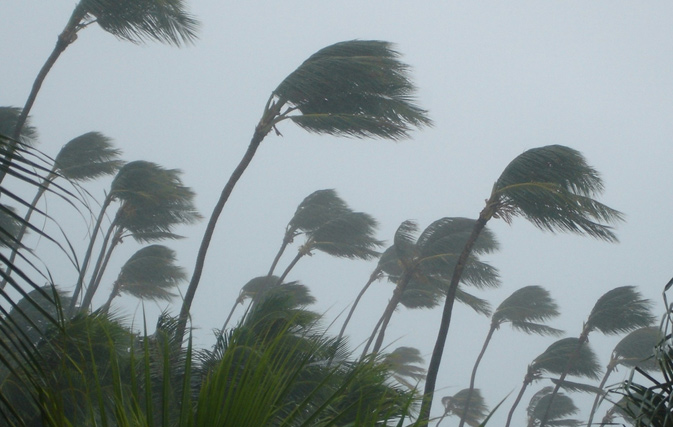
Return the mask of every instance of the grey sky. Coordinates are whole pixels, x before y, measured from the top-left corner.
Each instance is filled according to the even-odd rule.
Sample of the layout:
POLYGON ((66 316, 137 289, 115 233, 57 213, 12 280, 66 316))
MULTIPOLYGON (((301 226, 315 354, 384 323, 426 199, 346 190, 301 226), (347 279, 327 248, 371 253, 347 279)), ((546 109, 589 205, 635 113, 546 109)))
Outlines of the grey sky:
MULTIPOLYGON (((319 137, 284 122, 279 129, 283 137, 269 135, 232 196, 220 220, 192 310, 201 345, 211 344, 210 329, 220 327, 239 289, 249 278, 266 273, 297 203, 314 190, 333 187, 354 209, 369 213, 380 221, 379 238, 389 240, 402 220, 416 219, 422 228, 442 216, 477 216, 496 178, 509 161, 528 148, 551 144, 565 144, 582 152, 601 173, 607 188, 601 201, 627 214, 627 222, 617 228, 621 243, 613 245, 575 236, 545 234, 519 219, 511 227, 497 220, 490 223, 501 244, 501 251, 487 259, 501 271, 503 287, 479 294, 495 305, 521 286, 540 285, 550 290, 564 313, 553 325, 576 337, 597 297, 616 286, 635 285, 656 304, 656 315, 662 312, 660 293, 671 276, 672 233, 673 131, 673 4, 669 2, 577 1, 400 2, 232 2, 193 0, 190 9, 203 23, 197 45, 180 50, 157 44, 138 46, 118 40, 94 26, 81 32, 78 40, 62 56, 47 79, 32 111, 33 123, 41 133, 41 149, 53 156, 67 140, 93 129, 114 138, 127 160, 144 159, 184 171, 183 180, 197 192, 197 204, 204 216, 208 216, 226 180, 244 152, 269 94, 287 74, 318 49, 342 40, 377 39, 395 42, 418 87, 418 103, 429 111, 436 125, 400 142, 319 137)), ((75 2, 8 0, 0 3, 1 105, 22 106, 38 69, 47 57, 75 2)), ((375 263, 331 259, 320 253, 301 262, 288 278, 308 284, 318 300, 315 310, 327 313, 328 322, 345 309, 367 279, 375 263)), ((554 340, 509 333, 507 326, 494 340, 477 379, 491 408, 521 383, 527 364, 554 340)), ((468 386, 469 372, 488 328, 489 321, 460 306, 454 316, 438 384, 439 398, 468 386)), ((393 319, 385 342, 418 347, 429 359, 441 310, 413 312, 401 309, 393 319)), ((392 291, 391 284, 376 282, 349 330, 354 346, 368 336, 392 291)), ((182 264, 191 272, 205 222, 181 231, 189 237, 174 244, 182 264)), ((619 338, 593 337, 590 343, 605 362, 619 338)), ((74 243, 83 241, 80 219, 62 221, 72 227, 74 243)), ((542 385, 529 390, 515 418, 523 422, 525 403, 542 385)), ((512 396, 494 419, 494 425, 503 425, 512 396)), ((54 273, 61 284, 73 273, 65 268, 54 273)), ((125 312, 133 314, 136 302, 128 298, 125 312)), ((128 242, 128 255, 138 247, 128 242)), ((587 396, 575 395, 578 404, 587 396)))

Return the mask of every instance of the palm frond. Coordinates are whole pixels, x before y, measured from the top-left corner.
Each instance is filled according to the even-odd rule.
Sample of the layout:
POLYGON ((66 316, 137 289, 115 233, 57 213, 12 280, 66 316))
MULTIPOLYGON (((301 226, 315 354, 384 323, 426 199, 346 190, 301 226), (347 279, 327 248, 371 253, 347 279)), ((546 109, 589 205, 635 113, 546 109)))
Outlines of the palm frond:
POLYGON ((634 330, 641 327, 649 326, 654 322, 654 317, 651 312, 651 301, 644 299, 634 286, 624 286, 613 289, 609 291, 599 298, 591 312, 587 321, 585 329, 589 331, 598 330, 605 334, 617 334, 634 330))
POLYGON ((121 39, 136 43, 140 43, 151 40, 178 46, 195 42, 199 23, 194 16, 188 13, 184 0, 81 0, 78 6, 106 31, 121 39))
POLYGON ((617 241, 616 236, 609 225, 620 221, 624 218, 621 213, 591 198, 603 192, 603 183, 597 171, 588 165, 581 153, 565 146, 552 145, 529 150, 518 156, 507 166, 494 186, 492 201, 497 205, 495 214, 509 223, 514 216, 523 216, 539 228, 550 231, 564 231, 583 234, 609 241, 617 241))
POLYGON ((98 132, 88 132, 71 140, 63 146, 56 157, 54 162, 62 176, 75 181, 86 181, 94 179, 104 175, 110 175, 115 173, 125 162, 118 158, 121 154, 121 150, 114 147, 111 139, 98 132))
POLYGON ((550 381, 555 384, 560 384, 560 388, 570 392, 576 392, 589 393, 593 395, 598 394, 602 394, 604 393, 602 389, 598 387, 588 384, 575 382, 564 380, 562 382, 555 378, 550 378, 550 381))
POLYGON ((551 401, 551 396, 553 387, 546 387, 533 395, 527 409, 529 421, 529 425, 537 425, 542 419, 550 404, 547 425, 556 425, 579 426, 580 422, 576 420, 561 420, 570 415, 576 414, 579 410, 574 404, 571 398, 562 393, 558 393, 551 401))
MULTIPOLYGON (((21 108, 14 107, 2 106, 0 109, 0 134, 6 138, 9 138, 14 132, 18 119, 21 114, 21 108)), ((36 144, 38 139, 38 134, 37 130, 30 122, 30 117, 28 117, 22 128, 20 137, 18 138, 21 144, 25 146, 32 146, 36 144)), ((8 139, 6 140, 2 140, 2 144, 10 143, 8 139)))
POLYGON ((579 338, 570 337, 559 340, 549 346, 543 353, 533 360, 531 364, 532 369, 539 372, 547 372, 553 374, 559 375, 563 374, 569 360, 573 360, 568 370, 569 375, 584 377, 592 379, 598 379, 601 369, 595 354, 587 344, 579 346, 579 338), (570 357, 579 349, 579 353, 577 357, 570 357))
POLYGON ((288 225, 288 230, 293 230, 312 231, 323 225, 326 221, 350 211, 348 205, 338 195, 334 189, 316 190, 308 196, 300 203, 288 225))
POLYGON ((122 267, 115 284, 116 293, 127 293, 140 299, 155 300, 171 300, 175 295, 172 290, 187 279, 184 269, 174 264, 176 259, 175 252, 170 248, 160 245, 151 245, 137 251, 122 267))
MULTIPOLYGON (((417 223, 411 220, 407 220, 402 222, 396 231, 393 239, 394 243, 393 247, 398 261, 398 267, 400 262, 407 265, 417 256, 417 251, 415 243, 416 236, 415 236, 418 231, 418 227, 417 223)), ((384 269, 384 271, 389 272, 389 270, 384 269)))
POLYGON ((500 325, 507 322, 511 323, 513 328, 529 334, 533 333, 541 335, 559 335, 563 332, 556 329, 540 323, 551 319, 559 315, 558 306, 551 297, 548 291, 539 286, 527 286, 517 290, 504 300, 496 309, 492 317, 492 324, 496 325, 500 325))
POLYGON ((652 371, 658 369, 658 363, 654 355, 655 346, 662 342, 663 336, 658 327, 649 326, 637 329, 631 332, 623 338, 614 348, 613 353, 616 362, 622 365, 633 368, 637 366, 641 369, 647 371, 652 371))
POLYGON ((485 316, 490 316, 492 310, 489 302, 481 298, 475 296, 466 292, 459 287, 456 291, 456 301, 465 304, 471 308, 476 312, 485 316))
POLYGON ((386 354, 383 359, 382 363, 387 366, 389 370, 395 378, 399 382, 410 388, 414 388, 414 385, 409 383, 405 378, 410 378, 417 382, 422 381, 425 377, 426 370, 421 366, 424 362, 418 349, 411 347, 398 347, 390 353, 386 354))
POLYGON ((288 118, 306 130, 317 133, 355 137, 377 137, 389 139, 398 139, 406 137, 412 128, 431 125, 427 112, 413 104, 413 95, 415 89, 408 76, 408 66, 398 60, 399 55, 388 42, 355 40, 333 44, 319 51, 310 57, 296 70, 287 77, 274 91, 279 103, 288 105, 292 111, 297 110, 301 114, 280 116, 280 120, 288 118))
POLYGON ((534 334, 546 336, 559 336, 563 335, 564 331, 543 324, 528 322, 519 321, 515 321, 510 323, 513 329, 518 330, 527 334, 534 334))
POLYGON ((472 427, 476 427, 488 415, 488 408, 482 395, 480 389, 468 389, 464 389, 451 396, 446 396, 441 399, 445 410, 445 414, 454 415, 463 417, 465 423, 472 427), (471 393, 469 407, 467 413, 463 416, 467 399, 469 393, 471 393))
POLYGON ((360 212, 348 212, 327 222, 317 229, 309 233, 311 243, 311 247, 334 256, 355 259, 372 259, 380 254, 375 250, 383 244, 374 237, 377 225, 377 221, 368 214, 360 212))

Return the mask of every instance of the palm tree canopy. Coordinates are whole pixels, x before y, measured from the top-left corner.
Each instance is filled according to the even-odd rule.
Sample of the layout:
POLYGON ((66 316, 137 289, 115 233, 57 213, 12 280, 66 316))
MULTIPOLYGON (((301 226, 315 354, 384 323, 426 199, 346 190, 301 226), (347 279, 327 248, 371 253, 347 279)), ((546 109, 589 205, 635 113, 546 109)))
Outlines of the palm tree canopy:
POLYGON ((0 247, 14 247, 22 245, 17 238, 23 227, 24 221, 16 213, 16 209, 12 207, 0 204, 0 247))
MULTIPOLYGON (((0 135, 3 135, 7 137, 11 136, 14 132, 18 118, 21 114, 21 108, 4 106, 0 108, 0 135)), ((22 128, 21 135, 19 139, 22 144, 32 146, 36 144, 38 136, 37 129, 30 124, 30 117, 29 117, 22 128)), ((5 144, 4 138, 2 141, 3 145, 5 144)))
POLYGON ((580 422, 576 420, 562 420, 562 418, 575 414, 579 410, 574 404, 571 398, 560 392, 550 401, 553 387, 546 387, 533 395, 527 409, 529 421, 529 425, 538 425, 551 402, 551 407, 549 408, 548 421, 547 425, 552 426, 579 426, 580 422))
POLYGON ((169 300, 176 295, 171 291, 187 279, 186 274, 183 268, 175 265, 175 252, 171 249, 161 245, 151 245, 137 251, 123 266, 116 281, 119 293, 127 293, 141 299, 158 300, 169 300))
MULTIPOLYGON (((466 425, 477 427, 481 421, 485 418, 488 412, 488 408, 485 403, 485 401, 479 389, 472 389, 471 394, 470 401, 467 413, 464 418, 466 425)), ((463 417, 465 406, 470 389, 464 389, 452 396, 446 396, 441 399, 445 409, 445 413, 463 417)))
POLYGON ((597 330, 605 334, 617 334, 634 330, 641 327, 650 326, 655 319, 651 312, 651 301, 644 299, 634 286, 624 286, 613 289, 609 291, 599 298, 591 312, 584 328, 588 331, 597 330))
POLYGON ((424 380, 426 371, 422 366, 425 360, 422 358, 418 349, 411 347, 399 347, 384 356, 383 362, 395 378, 401 383, 411 388, 415 387, 404 378, 410 378, 416 381, 424 380))
POLYGON ((638 367, 647 371, 652 371, 658 369, 658 364, 654 354, 654 349, 656 345, 660 343, 663 338, 662 334, 658 327, 649 326, 637 329, 631 332, 622 339, 615 347, 613 354, 619 364, 629 367, 638 367))
POLYGON ((490 202, 494 204, 494 216, 502 217, 505 221, 510 222, 514 216, 522 216, 541 229, 554 232, 563 231, 585 234, 608 241, 616 241, 617 238, 609 225, 623 220, 621 213, 600 203, 592 198, 603 191, 603 183, 597 171, 588 164, 582 154, 575 150, 561 145, 551 145, 529 150, 515 158, 505 169, 495 184, 490 202))
POLYGON ((367 137, 377 137, 389 139, 406 138, 411 128, 432 125, 426 111, 413 104, 414 87, 408 76, 408 66, 399 60, 399 55, 389 42, 353 40, 334 44, 322 49, 310 57, 284 80, 273 92, 281 106, 287 104, 291 111, 300 111, 295 115, 282 115, 278 120, 289 118, 301 127, 311 132, 360 138, 367 137))
POLYGON ((119 38, 136 43, 152 40, 177 46, 195 42, 199 22, 187 12, 184 0, 81 0, 77 7, 87 16, 99 24, 101 28, 119 38))
POLYGON ((341 215, 350 211, 348 205, 338 195, 334 189, 316 190, 308 196, 300 203, 287 227, 288 231, 293 233, 298 230, 305 231, 311 231, 315 230, 331 219, 341 215))
POLYGON ((375 233, 378 222, 368 214, 360 212, 347 212, 326 222, 308 234, 311 247, 334 256, 355 259, 372 259, 380 254, 375 250, 383 244, 375 238, 375 233))
POLYGON ((284 294, 284 297, 290 299, 286 302, 294 307, 299 307, 311 305, 315 302, 315 298, 311 295, 308 287, 296 281, 288 282, 276 286, 279 276, 270 275, 272 276, 262 276, 256 277, 248 281, 242 288, 237 301, 241 303, 248 298, 252 298, 259 302, 263 298, 270 298, 279 293, 284 294))
POLYGON ((119 157, 121 154, 121 150, 113 147, 112 140, 98 132, 88 132, 73 139, 62 147, 55 159, 55 164, 62 175, 70 180, 81 181, 91 180, 104 175, 110 175, 114 173, 123 166, 124 162, 119 157))
MULTIPOLYGON (((564 371, 568 362, 579 347, 579 338, 570 337, 559 340, 551 345, 531 363, 531 369, 539 373, 546 372, 557 375, 561 375, 564 371)), ((588 345, 582 345, 579 350, 579 355, 575 357, 568 371, 569 375, 585 377, 592 379, 599 379, 600 368, 597 357, 588 345)))
POLYGON ((543 324, 540 322, 545 322, 559 315, 558 307, 547 290, 539 286, 526 286, 515 291, 498 306, 492 316, 492 325, 496 325, 496 327, 504 323, 510 323, 514 329, 520 330, 526 333, 535 333, 541 335, 558 335, 563 332, 543 324))

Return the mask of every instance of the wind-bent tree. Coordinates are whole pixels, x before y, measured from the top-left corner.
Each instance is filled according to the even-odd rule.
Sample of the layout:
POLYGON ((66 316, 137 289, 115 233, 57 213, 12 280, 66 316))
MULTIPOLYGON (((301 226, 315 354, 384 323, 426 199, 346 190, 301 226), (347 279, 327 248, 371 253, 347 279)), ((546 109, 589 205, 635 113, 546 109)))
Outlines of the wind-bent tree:
POLYGON ((600 371, 600 367, 596 356, 588 345, 582 346, 578 346, 578 338, 564 338, 550 345, 544 352, 534 359, 528 367, 519 393, 512 406, 508 415, 506 427, 509 427, 515 410, 520 402, 527 387, 533 382, 541 379, 543 374, 546 373, 557 375, 561 375, 566 369, 569 360, 571 360, 570 367, 568 374, 575 376, 588 378, 596 380, 600 371), (578 351, 578 357, 570 357, 578 351))
MULTIPOLYGON (((543 323, 559 315, 558 307, 547 290, 539 286, 527 286, 516 291, 502 302, 496 309, 491 318, 491 325, 481 351, 476 360, 471 374, 469 391, 466 399, 465 410, 469 409, 472 391, 474 389, 477 370, 493 335, 504 323, 509 323, 513 329, 531 334, 559 336, 562 332, 543 323)), ((465 424, 462 418, 459 427, 465 424)))
MULTIPOLYGON (((96 23, 105 31, 123 40, 138 44, 147 41, 156 41, 178 46, 195 41, 198 21, 187 12, 184 0, 80 0, 75 7, 65 27, 59 36, 52 52, 40 70, 33 84, 31 91, 10 135, 16 140, 22 132, 23 127, 45 78, 59 57, 77 38, 81 30, 96 23)), ((11 145, 5 156, 5 161, 12 159, 15 147, 11 145)), ((0 183, 4 178, 6 171, 0 169, 0 183)))
POLYGON ((411 390, 415 390, 419 382, 424 379, 426 370, 420 366, 424 361, 418 349, 411 347, 399 347, 384 356, 382 362, 388 369, 391 373, 393 378, 398 382, 411 390), (411 384, 410 379, 416 383, 411 384))
MULTIPOLYGON (((393 249, 389 250, 381 265, 383 271, 387 273, 390 281, 396 284, 393 294, 382 316, 377 339, 372 351, 377 353, 383 344, 386 328, 397 307, 406 296, 409 306, 424 307, 433 307, 445 293, 447 288, 448 273, 452 270, 464 245, 467 240, 474 225, 474 220, 463 218, 453 218, 445 217, 433 222, 416 239, 417 225, 412 221, 404 221, 395 233, 393 249)), ((498 249, 498 245, 495 236, 487 229, 474 246, 474 251, 469 260, 462 283, 479 287, 494 287, 499 285, 497 270, 478 259, 478 255, 488 254, 498 249)))
POLYGON ((472 427, 478 427, 488 413, 488 409, 479 389, 473 390, 472 397, 473 403, 468 410, 465 405, 469 389, 464 389, 452 396, 446 396, 442 398, 442 403, 444 407, 444 413, 439 419, 436 425, 437 427, 445 417, 449 415, 453 415, 461 418, 461 421, 472 427))
POLYGON ((108 311, 114 298, 124 293, 128 294, 143 300, 160 300, 169 301, 176 295, 171 291, 187 279, 186 273, 182 267, 175 265, 175 252, 171 249, 161 245, 151 245, 137 251, 122 267, 107 301, 102 307, 102 311, 108 311))
MULTIPOLYGON (((20 244, 28 228, 28 224, 36 208, 37 204, 54 180, 60 177, 75 182, 89 181, 105 175, 110 175, 116 172, 124 163, 119 157, 122 151, 113 146, 111 139, 98 132, 88 132, 71 140, 62 147, 55 159, 53 167, 42 181, 30 206, 24 217, 25 222, 19 231, 16 238, 20 244)), ((14 262, 19 249, 15 247, 9 257, 10 263, 14 262)), ((0 284, 0 290, 6 286, 6 278, 0 284)), ((10 275, 12 271, 8 269, 5 274, 10 275)))
POLYGON ((345 202, 339 197, 334 189, 316 190, 304 199, 297 208, 293 217, 287 225, 281 246, 271 265, 268 275, 272 275, 280 259, 288 245, 292 243, 296 237, 303 233, 310 232, 315 230, 330 220, 343 214, 351 211, 345 202))
POLYGON ((579 426, 583 424, 578 420, 564 418, 577 413, 578 409, 574 404, 571 398, 561 393, 560 392, 552 402, 550 396, 554 387, 546 387, 534 394, 527 408, 528 422, 526 427, 536 427, 540 426, 541 419, 548 407, 550 412, 549 419, 555 426, 579 426))
POLYGON ((396 140, 406 137, 413 128, 432 125, 426 111, 413 104, 413 96, 415 89, 408 76, 408 66, 399 60, 399 55, 388 42, 355 40, 335 44, 322 49, 310 57, 275 89, 268 100, 245 154, 226 184, 209 220, 197 257, 191 281, 185 294, 179 317, 178 336, 183 336, 194 296, 200 281, 207 252, 218 219, 234 187, 251 161, 265 136, 282 121, 289 120, 306 130, 313 133, 361 138, 372 137, 396 140))
POLYGON ((449 329, 456 291, 474 244, 489 220, 493 218, 501 218, 509 224, 516 216, 522 216, 541 229, 553 232, 571 232, 590 236, 613 243, 617 238, 610 225, 622 220, 623 214, 593 199, 603 191, 603 183, 597 171, 588 164, 580 152, 564 146, 552 145, 528 150, 514 159, 505 169, 494 185, 492 192, 479 216, 454 268, 444 307, 438 335, 429 366, 419 424, 428 423, 436 381, 449 329))
MULTIPOLYGON (((598 331, 606 335, 614 335, 629 332, 639 328, 651 325, 654 320, 651 310, 651 301, 644 299, 634 286, 624 286, 610 290, 598 299, 585 323, 577 343, 578 349, 587 344, 589 335, 592 331, 598 331)), ((550 397, 552 401, 562 385, 567 373, 563 371, 550 397)), ((568 367, 572 364, 572 360, 579 353, 575 351, 567 362, 568 367)), ((546 415, 542 420, 541 427, 544 427, 547 420, 546 415)))
POLYGON ((620 366, 631 368, 639 367, 642 371, 655 371, 658 367, 654 353, 654 348, 662 340, 662 335, 658 327, 650 326, 640 328, 631 332, 622 339, 615 347, 612 353, 602 380, 599 386, 600 392, 596 394, 587 425, 592 425, 593 418, 604 394, 604 388, 610 375, 620 366))

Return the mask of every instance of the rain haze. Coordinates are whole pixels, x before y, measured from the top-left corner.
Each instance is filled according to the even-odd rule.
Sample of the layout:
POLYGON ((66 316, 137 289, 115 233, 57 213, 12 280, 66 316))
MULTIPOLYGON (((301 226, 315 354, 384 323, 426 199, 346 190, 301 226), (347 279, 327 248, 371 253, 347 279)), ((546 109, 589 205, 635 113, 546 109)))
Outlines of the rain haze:
MULTIPOLYGON (((167 243, 178 252, 179 263, 191 274, 207 220, 227 179, 244 153, 272 90, 311 54, 333 43, 355 39, 392 41, 417 88, 415 102, 427 111, 435 126, 413 131, 406 140, 358 139, 310 134, 287 120, 268 135, 231 196, 219 220, 191 312, 197 346, 211 346, 241 288, 250 278, 265 275, 282 241, 285 228, 300 202, 317 189, 335 189, 351 208, 372 215, 379 223, 377 237, 389 245, 400 222, 411 219, 422 229, 441 217, 478 217, 496 179, 512 159, 531 148, 559 143, 577 149, 600 172, 606 191, 597 199, 625 214, 625 222, 616 225, 617 245, 574 234, 542 232, 520 217, 510 225, 496 218, 488 223, 500 243, 500 251, 481 258, 500 270, 500 288, 473 291, 495 307, 516 289, 534 284, 548 289, 562 313, 549 324, 576 338, 598 297, 618 286, 633 285, 651 301, 657 318, 664 312, 661 294, 671 276, 673 151, 673 2, 592 1, 430 2, 239 2, 189 1, 189 11, 202 22, 196 43, 180 49, 156 43, 137 45, 119 40, 94 25, 82 31, 49 73, 30 115, 39 133, 40 149, 53 157, 70 138, 95 130, 112 138, 127 160, 146 160, 183 171, 182 181, 196 192, 196 205, 206 220, 177 230, 185 239, 167 243)), ((74 2, 25 0, 0 2, 1 105, 22 107, 36 75, 72 12, 74 2)), ((530 362, 557 339, 514 332, 506 324, 495 336, 479 370, 476 384, 491 409, 512 392, 490 423, 502 426, 530 362)), ((308 285, 318 302, 310 308, 325 315, 323 325, 336 335, 348 308, 376 266, 376 261, 340 259, 317 251, 297 264, 288 277, 308 285)), ((470 371, 490 325, 489 318, 457 303, 438 379, 433 417, 443 413, 440 399, 469 386, 470 371)), ((418 310, 398 309, 387 331, 384 347, 416 346, 428 363, 437 334, 442 309, 418 310)), ((395 286, 384 280, 373 283, 345 333, 357 354, 383 312, 395 286)), ((43 205, 63 228, 80 254, 85 250, 84 218, 56 200, 43 205)), ((72 266, 52 264, 48 241, 32 242, 63 290, 73 290, 72 266)), ((589 340, 604 367, 620 337, 595 334, 589 340)), ((142 309, 133 297, 117 298, 112 308, 137 324, 142 322, 142 309)), ((129 239, 108 270, 108 287, 120 266, 139 246, 129 239)), ((541 381, 529 389, 514 417, 514 425, 523 425, 527 400, 548 381, 541 381)), ((181 302, 145 304, 153 317, 165 308, 177 315, 181 302)), ((586 419, 592 396, 572 394, 582 413, 574 418, 586 419)), ((101 202, 110 180, 102 180, 85 187, 101 202)), ((297 241, 278 264, 281 272, 296 253, 297 241)), ((609 380, 616 383, 629 373, 623 368, 609 380)), ((101 291, 93 305, 104 303, 108 292, 101 291)), ((443 425, 459 425, 456 417, 443 421, 443 425)))

